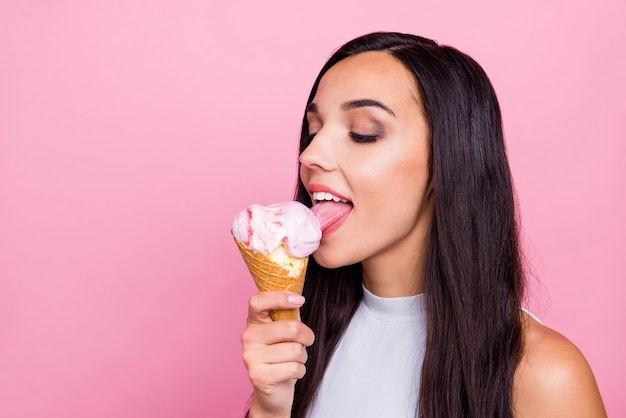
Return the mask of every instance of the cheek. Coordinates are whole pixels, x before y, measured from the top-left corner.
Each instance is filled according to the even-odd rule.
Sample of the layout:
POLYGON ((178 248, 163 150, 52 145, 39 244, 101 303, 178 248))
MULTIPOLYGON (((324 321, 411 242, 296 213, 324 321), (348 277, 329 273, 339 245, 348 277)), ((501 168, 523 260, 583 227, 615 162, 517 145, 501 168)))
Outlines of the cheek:
POLYGON ((379 190, 383 190, 385 194, 396 195, 402 199, 406 199, 417 194, 421 195, 421 190, 425 188, 428 181, 428 164, 427 157, 421 150, 415 149, 411 149, 404 152, 395 152, 384 160, 378 159, 375 164, 369 175, 371 184, 375 185, 379 190))
POLYGON ((428 168, 427 157, 418 150, 410 150, 413 151, 398 155, 389 163, 385 172, 380 171, 378 177, 371 180, 377 184, 377 188, 380 192, 378 198, 379 211, 386 211, 381 213, 395 214, 397 216, 405 216, 411 219, 419 212, 425 198, 428 185, 428 168))
POLYGON ((423 146, 415 145, 414 147, 399 155, 394 166, 395 168, 395 175, 407 183, 407 185, 412 185, 414 192, 424 187, 428 181, 429 171, 428 165, 429 159, 429 151, 427 146, 423 146))

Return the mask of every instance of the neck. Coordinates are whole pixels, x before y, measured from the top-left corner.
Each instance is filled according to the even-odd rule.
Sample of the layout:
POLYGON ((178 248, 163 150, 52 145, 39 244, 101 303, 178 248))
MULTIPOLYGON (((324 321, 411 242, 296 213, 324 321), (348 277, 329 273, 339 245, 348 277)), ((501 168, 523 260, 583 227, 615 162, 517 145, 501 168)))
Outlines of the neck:
POLYGON ((363 285, 372 293, 381 297, 397 297, 412 296, 425 292, 424 273, 425 252, 427 247, 429 232, 434 210, 432 194, 430 189, 424 199, 424 207, 420 209, 420 213, 417 222, 410 232, 394 245, 379 253, 361 262, 362 267, 363 285))
POLYGON ((364 260, 362 263, 362 272, 364 285, 369 291, 377 296, 389 298, 396 297, 413 296, 424 292, 423 260, 415 255, 415 251, 408 254, 401 253, 380 255, 373 259, 364 260))

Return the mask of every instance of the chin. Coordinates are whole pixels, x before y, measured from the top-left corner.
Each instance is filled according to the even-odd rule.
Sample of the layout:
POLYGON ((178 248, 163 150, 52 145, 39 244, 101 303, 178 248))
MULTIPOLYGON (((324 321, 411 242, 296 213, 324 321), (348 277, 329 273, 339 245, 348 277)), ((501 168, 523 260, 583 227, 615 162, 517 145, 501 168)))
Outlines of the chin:
POLYGON ((338 258, 332 254, 324 254, 324 252, 318 250, 311 255, 320 266, 329 269, 334 269, 354 264, 359 261, 354 261, 338 258))

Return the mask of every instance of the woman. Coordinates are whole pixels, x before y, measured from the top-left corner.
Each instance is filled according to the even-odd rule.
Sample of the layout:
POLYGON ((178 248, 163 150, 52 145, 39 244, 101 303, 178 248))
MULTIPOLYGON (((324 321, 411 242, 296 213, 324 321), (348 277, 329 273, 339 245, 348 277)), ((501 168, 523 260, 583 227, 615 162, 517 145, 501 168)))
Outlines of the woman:
POLYGON ((285 292, 261 292, 250 299, 248 325, 242 334, 243 356, 254 389, 249 417, 400 417, 413 416, 436 417, 600 417, 606 415, 593 375, 581 353, 567 340, 522 311, 523 271, 520 259, 513 189, 504 145, 499 107, 492 87, 482 68, 462 52, 421 37, 395 33, 374 33, 352 40, 337 51, 322 68, 309 97, 300 142, 300 177, 296 199, 304 203, 324 205, 338 221, 325 232, 308 270, 303 297, 285 292), (269 309, 301 307, 301 321, 270 321, 269 309))

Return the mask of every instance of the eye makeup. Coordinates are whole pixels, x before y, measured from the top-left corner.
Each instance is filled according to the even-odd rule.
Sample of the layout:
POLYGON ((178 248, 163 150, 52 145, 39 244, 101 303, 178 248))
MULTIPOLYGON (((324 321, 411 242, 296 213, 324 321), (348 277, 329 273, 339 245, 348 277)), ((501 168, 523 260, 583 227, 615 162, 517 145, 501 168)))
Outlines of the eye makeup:
POLYGON ((354 132, 350 132, 350 136, 354 142, 361 143, 365 143, 374 142, 378 140, 379 139, 379 135, 365 135, 354 132))
POLYGON ((368 117, 365 118, 361 117, 357 117, 350 125, 350 130, 349 135, 354 142, 361 143, 375 142, 385 134, 385 128, 381 123, 368 117))

